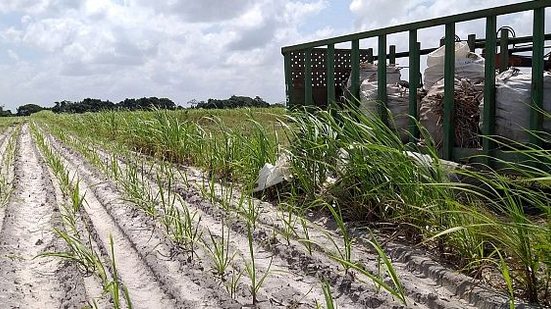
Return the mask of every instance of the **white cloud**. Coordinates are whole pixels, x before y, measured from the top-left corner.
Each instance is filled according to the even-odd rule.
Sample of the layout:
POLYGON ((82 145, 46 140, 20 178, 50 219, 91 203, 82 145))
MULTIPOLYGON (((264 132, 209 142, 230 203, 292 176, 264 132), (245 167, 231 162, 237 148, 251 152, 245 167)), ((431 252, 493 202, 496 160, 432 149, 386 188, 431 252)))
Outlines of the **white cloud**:
MULTIPOLYGON (((505 5, 526 2, 526 0, 469 0, 459 1, 437 0, 397 0, 393 1, 379 0, 352 0, 348 7, 354 16, 355 31, 369 30, 445 16, 505 5)), ((507 25, 515 29, 517 36, 527 36, 532 34, 532 12, 524 12, 503 16, 499 16, 497 22, 499 27, 507 25)), ((485 37, 485 21, 481 19, 456 24, 456 33, 461 39, 466 40, 469 34, 475 34, 480 38, 485 37)), ((422 44, 422 48, 438 47, 440 38, 444 36, 445 28, 442 26, 419 30, 419 40, 422 44)), ((406 51, 409 45, 408 34, 403 33, 389 36, 388 43, 396 45, 398 51, 406 51)), ((547 32, 551 31, 551 9, 546 9, 546 22, 547 32)), ((376 47, 376 40, 362 44, 362 47, 376 47)), ((398 64, 408 65, 407 59, 399 59, 398 64)), ((426 64, 422 62, 422 70, 426 64)))
MULTIPOLYGON (((0 103, 13 109, 15 105, 31 102, 47 105, 62 99, 78 100, 89 96, 117 101, 128 97, 151 96, 167 96, 182 104, 193 98, 227 97, 233 94, 259 95, 272 102, 283 100, 283 68, 280 50, 282 46, 336 35, 336 29, 363 30, 501 4, 519 2, 510 0, 476 0, 451 2, 447 0, 350 0, 350 16, 339 20, 349 20, 349 25, 335 25, 327 8, 330 0, 203 0, 199 1, 177 0, 160 1, 140 0, 1 0, 0 14, 12 14, 13 22, 0 26, 0 54, 5 58, 0 68, 5 73, 0 76, 0 103)), ((517 16, 510 20, 522 25, 518 29, 531 26, 530 17, 517 16)), ((441 34, 436 31, 423 35, 438 38, 441 34)))
POLYGON ((30 100, 44 105, 65 99, 77 100, 89 96, 115 100, 145 95, 158 96, 169 96, 181 104, 193 98, 226 97, 233 94, 260 95, 271 101, 281 100, 283 93, 280 46, 302 39, 298 26, 325 7, 325 1, 301 0, 287 1, 255 0, 240 0, 232 1, 210 0, 197 1, 95 0, 78 1, 60 0, 22 1, 10 0, 0 4, 0 12, 21 14, 20 22, 0 30, 0 40, 14 46, 11 51, 27 64, 23 67, 15 63, 2 68, 11 72, 8 83, 6 75, 0 78, 0 104, 10 101, 18 105, 30 100), (32 51, 31 59, 23 59, 19 51, 32 51))
POLYGON ((139 6, 152 8, 157 14, 164 15, 173 15, 178 16, 187 22, 198 23, 220 22, 234 18, 241 15, 252 5, 259 1, 251 0, 234 0, 230 1, 218 0, 203 0, 199 1, 179 0, 158 1, 142 0, 129 0, 127 2, 129 7, 134 7, 139 6))
POLYGON ((10 49, 6 52, 8 53, 8 57, 12 60, 16 62, 19 62, 20 58, 18 54, 14 51, 10 49))
MULTIPOLYGON (((450 15, 522 2, 526 2, 526 0, 472 0, 458 1, 436 0, 397 0, 393 1, 379 0, 352 0, 349 7, 355 18, 355 24, 356 30, 365 30, 391 26, 403 23, 423 20, 450 15)), ((505 25, 512 25, 521 35, 529 35, 532 27, 532 16, 530 12, 501 16, 498 19, 498 26, 505 25)), ((475 33, 483 37, 485 29, 483 20, 476 20, 478 21, 463 23, 456 25, 456 31, 458 35, 465 36, 470 33, 475 33)), ((433 29, 431 38, 443 35, 443 27, 440 29, 433 29)), ((551 11, 547 9, 546 16, 551 17, 551 11)), ((551 24, 550 18, 547 19, 548 24, 551 24)), ((423 39, 427 40, 428 36, 423 39)))
POLYGON ((2 0, 0 3, 0 12, 11 12, 15 11, 34 15, 53 14, 57 14, 61 12, 66 11, 70 9, 75 9, 79 7, 82 1, 78 0, 2 0))
POLYGON ((50 52, 55 52, 67 45, 83 32, 86 26, 79 21, 71 18, 61 18, 49 19, 50 18, 36 21, 36 22, 31 21, 27 22, 27 26, 24 30, 21 38, 23 42, 31 46, 50 52))

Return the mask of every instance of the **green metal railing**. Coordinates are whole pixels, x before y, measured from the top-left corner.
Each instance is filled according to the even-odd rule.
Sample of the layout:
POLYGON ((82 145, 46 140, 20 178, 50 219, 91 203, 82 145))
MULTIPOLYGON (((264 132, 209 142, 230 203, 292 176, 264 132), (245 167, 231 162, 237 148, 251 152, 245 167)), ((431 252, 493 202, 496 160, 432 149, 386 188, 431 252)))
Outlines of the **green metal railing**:
MULTIPOLYGON (((382 103, 382 109, 386 112, 387 93, 386 59, 393 64, 396 58, 409 58, 409 113, 412 117, 408 128, 413 138, 420 136, 414 119, 418 119, 417 90, 419 84, 420 56, 428 54, 435 49, 421 49, 421 44, 418 40, 418 30, 439 26, 445 26, 444 86, 443 135, 442 158, 449 160, 457 160, 479 153, 494 157, 499 156, 491 139, 483 138, 482 151, 454 147, 454 101, 455 43, 456 23, 480 19, 485 19, 485 39, 476 39, 475 35, 470 35, 468 41, 471 50, 478 48, 485 48, 485 69, 484 108, 481 116, 483 123, 482 134, 489 136, 495 134, 495 108, 496 47, 500 45, 500 72, 507 68, 508 60, 508 52, 502 52, 511 44, 532 42, 532 106, 530 114, 530 130, 542 130, 543 116, 538 110, 543 109, 543 81, 545 40, 551 40, 551 34, 545 34, 545 8, 551 6, 551 0, 536 0, 472 12, 351 34, 290 46, 282 47, 282 53, 284 57, 286 93, 288 104, 313 105, 312 68, 312 54, 320 48, 325 48, 326 102, 336 101, 335 84, 335 45, 341 43, 351 43, 350 59, 351 63, 350 77, 351 83, 350 92, 354 98, 360 98, 360 39, 378 38, 378 54, 374 58, 372 49, 367 50, 370 57, 377 59, 378 64, 378 99, 382 103), (509 38, 507 31, 502 31, 498 43, 497 34, 497 16, 518 13, 533 10, 533 36, 518 38, 509 38), (293 92, 297 90, 293 85, 292 53, 304 53, 304 68, 303 72, 304 82, 304 102, 293 102, 293 92), (387 47, 387 35, 409 32, 409 51, 396 53, 396 46, 387 47)), ((536 145, 540 145, 540 139, 531 135, 530 142, 536 145)), ((381 118, 386 119, 385 112, 381 111, 381 118)))

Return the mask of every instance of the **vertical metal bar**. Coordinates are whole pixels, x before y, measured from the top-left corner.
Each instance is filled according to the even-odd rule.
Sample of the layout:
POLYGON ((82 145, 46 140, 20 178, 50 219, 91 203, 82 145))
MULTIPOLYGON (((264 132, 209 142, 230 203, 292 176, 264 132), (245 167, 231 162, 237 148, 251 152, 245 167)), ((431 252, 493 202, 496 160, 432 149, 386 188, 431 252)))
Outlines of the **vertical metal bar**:
POLYGON ((360 101, 360 61, 359 40, 357 39, 352 40, 351 61, 351 91, 352 95, 356 100, 360 101))
POLYGON ((475 44, 476 42, 476 34, 469 34, 468 37, 468 44, 470 52, 475 52, 476 48, 475 44))
POLYGON ((500 33, 500 72, 504 72, 508 69, 509 55, 509 51, 508 47, 509 41, 509 33, 507 29, 502 29, 500 33))
POLYGON ((310 48, 305 50, 304 73, 304 104, 307 105, 313 105, 313 101, 312 80, 312 72, 311 61, 312 49, 310 48))
MULTIPOLYGON (((532 98, 530 114, 530 130, 539 131, 542 129, 543 116, 541 110, 543 107, 543 90, 544 52, 545 13, 545 8, 539 8, 534 10, 533 31, 533 44, 532 67, 532 98)), ((530 135, 530 143, 537 145, 541 145, 541 140, 536 136, 530 135)))
POLYGON ((455 81, 454 83, 455 75, 455 23, 452 22, 445 25, 445 43, 444 78, 444 104, 443 127, 443 158, 446 160, 452 160, 453 156, 454 140, 454 135, 455 131, 454 124, 454 95, 455 81))
POLYGON ((287 107, 291 107, 296 103, 292 101, 293 82, 292 77, 292 69, 291 52, 288 52, 284 54, 284 63, 285 83, 286 101, 286 105, 287 107))
POLYGON ((367 62, 372 64, 374 60, 373 59, 373 48, 368 48, 367 51, 367 62))
POLYGON ((409 114, 410 116, 409 123, 410 141, 413 142, 419 137, 419 132, 418 127, 416 121, 419 119, 417 102, 417 89, 420 83, 420 77, 419 79, 420 69, 420 44, 417 40, 417 29, 412 29, 409 33, 409 114))
POLYGON ((396 46, 394 45, 390 45, 389 48, 389 64, 394 65, 396 64, 396 46))
POLYGON ((379 110, 383 123, 387 123, 388 119, 387 110, 387 75, 386 77, 387 70, 386 65, 387 47, 387 43, 386 36, 387 35, 383 34, 378 36, 378 65, 377 63, 378 71, 377 75, 378 83, 378 100, 381 104, 379 110))
POLYGON ((334 48, 334 44, 330 44, 327 48, 326 59, 326 76, 327 98, 327 104, 330 104, 334 102, 336 98, 335 89, 334 66, 334 55, 335 53, 334 48))
POLYGON ((495 90, 495 69, 496 47, 496 32, 497 16, 488 16, 486 19, 486 25, 485 58, 485 72, 484 95, 484 101, 482 118, 483 122, 482 132, 484 136, 482 141, 483 151, 485 155, 484 162, 486 165, 491 166, 493 161, 495 144, 489 137, 490 136, 495 134, 495 117, 496 113, 495 90))

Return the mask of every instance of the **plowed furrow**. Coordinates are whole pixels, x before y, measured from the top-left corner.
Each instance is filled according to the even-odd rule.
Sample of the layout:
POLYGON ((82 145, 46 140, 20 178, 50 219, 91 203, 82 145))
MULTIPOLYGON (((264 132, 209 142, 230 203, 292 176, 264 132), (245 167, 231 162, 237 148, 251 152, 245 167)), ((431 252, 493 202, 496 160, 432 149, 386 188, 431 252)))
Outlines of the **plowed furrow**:
MULTIPOLYGON (((400 258, 394 253, 405 247, 395 244, 389 245, 391 255, 397 258, 393 262, 409 299, 408 303, 417 305, 422 304, 430 308, 472 308, 481 306, 490 308, 496 305, 506 304, 507 299, 502 295, 480 287, 471 279, 440 267, 438 273, 431 273, 429 277, 427 267, 435 268, 435 263, 430 258, 416 257, 414 259, 421 261, 419 265, 413 265, 409 259, 400 258), (447 282, 440 278, 456 277, 455 282, 447 282), (468 290, 460 287, 469 286, 468 290)), ((320 265, 329 265, 334 264, 324 255, 317 255, 311 256, 305 252, 305 248, 294 240, 289 247, 280 236, 280 241, 274 241, 273 230, 280 234, 285 230, 281 217, 287 216, 285 212, 268 203, 255 200, 261 211, 257 224, 259 228, 255 235, 258 242, 265 244, 271 244, 272 248, 265 248, 288 259, 289 267, 302 269, 305 273, 312 273, 312 268, 318 268, 314 272, 335 284, 338 290, 344 295, 350 295, 361 303, 381 301, 368 296, 369 292, 358 293, 363 288, 354 283, 349 284, 348 279, 338 276, 338 270, 328 275, 329 271, 320 265)), ((176 183, 174 187, 187 201, 214 217, 228 217, 228 214, 219 207, 201 198, 198 188, 203 184, 204 180, 199 172, 191 168, 185 168, 175 175, 185 175, 185 180, 176 183)), ((345 247, 342 239, 331 226, 318 226, 309 223, 309 236, 317 250, 330 255, 336 252, 334 241, 340 248, 345 247)), ((371 238, 370 233, 354 229, 352 233, 356 239, 353 248, 353 260, 361 262, 364 267, 372 273, 378 273, 377 257, 364 240, 371 238)), ((219 201, 227 198, 220 184, 215 184, 216 197, 219 201)), ((237 194, 231 197, 231 204, 236 205, 240 198, 237 194)), ((296 224, 296 233, 301 236, 300 225, 296 224)))
POLYGON ((130 291, 130 296, 136 308, 147 308, 145 297, 154 291, 147 287, 145 292, 142 286, 156 284, 155 295, 163 295, 163 299, 174 298, 174 305, 180 308, 221 308, 240 307, 237 303, 225 295, 217 284, 209 278, 208 274, 202 274, 202 270, 193 270, 186 266, 186 258, 174 255, 173 247, 166 240, 159 236, 155 226, 147 223, 148 218, 139 218, 135 210, 122 201, 122 197, 113 185, 88 169, 78 156, 75 156, 53 143, 53 147, 61 154, 65 161, 66 167, 73 173, 77 173, 81 180, 81 190, 86 191, 86 200, 88 205, 85 209, 99 239, 103 242, 108 235, 108 231, 113 234, 115 244, 120 248, 115 247, 117 266, 121 279, 130 291), (116 252, 127 252, 120 255, 116 252))
POLYGON ((23 126, 16 151, 14 189, 6 208, 4 222, 0 234, 0 304, 6 308, 54 308, 80 306, 85 305, 85 294, 80 280, 74 269, 64 261, 50 257, 36 257, 41 254, 61 250, 63 245, 53 232, 54 227, 60 227, 60 219, 51 180, 43 162, 36 152, 27 125, 23 126))
MULTIPOLYGON (((345 245, 334 226, 325 226, 324 222, 308 223, 311 239, 317 252, 311 255, 305 250, 300 238, 292 237, 289 245, 281 235, 285 228, 282 219, 284 212, 270 204, 255 200, 261 209, 261 214, 256 224, 257 228, 254 234, 255 242, 253 246, 259 257, 258 269, 261 273, 266 269, 272 257, 276 274, 268 277, 265 286, 261 290, 264 300, 274 306, 287 306, 297 302, 297 296, 305 304, 311 304, 321 293, 317 287, 308 291, 308 286, 320 285, 321 280, 327 280, 331 285, 338 303, 343 307, 352 306, 380 307, 401 306, 384 293, 378 293, 365 277, 356 275, 354 279, 345 275, 340 265, 327 256, 336 253, 335 243, 341 248, 345 245), (362 279, 368 283, 363 283, 357 279, 362 279)), ((408 300, 408 306, 435 308, 470 308, 479 307, 490 308, 506 303, 506 297, 479 286, 474 280, 439 266, 428 257, 423 257, 422 253, 404 254, 405 246, 388 242, 387 248, 397 272, 403 283, 408 300), (458 279, 454 281, 447 280, 450 276, 458 279)), ((220 226, 223 222, 232 229, 231 249, 243 255, 247 255, 246 225, 243 220, 217 203, 212 203, 204 198, 199 188, 205 182, 202 175, 193 169, 184 168, 179 172, 187 177, 170 187, 183 198, 185 206, 197 212, 202 218, 201 226, 210 231, 217 237, 221 236, 220 226)), ((352 233, 356 239, 353 250, 353 260, 362 263, 366 269, 374 273, 378 272, 377 256, 364 240, 371 237, 370 233, 360 230, 351 229, 352 233)), ((166 173, 166 167, 160 170, 157 165, 156 169, 143 171, 150 178, 144 182, 148 186, 156 186, 158 180, 156 172, 166 173)), ((217 183, 215 193, 219 201, 226 199, 227 195, 217 183)), ((107 162, 113 159, 112 155, 96 148, 96 152, 107 162)), ((229 204, 236 205, 240 197, 234 193, 229 204)), ((126 160, 119 160, 119 166, 124 169, 126 160)), ((233 265, 233 269, 243 269, 243 266, 233 265)), ((302 234, 297 225, 297 235, 302 234)), ((164 183, 165 190, 169 187, 164 183)))
MULTIPOLYGON (((112 238, 115 262, 118 274, 129 292, 132 302, 136 304, 136 308, 153 308, 156 306, 160 306, 164 308, 176 308, 175 303, 171 300, 171 296, 166 294, 152 272, 142 259, 140 254, 133 244, 118 226, 114 219, 107 213, 102 204, 85 181, 80 181, 81 192, 85 192, 85 202, 84 210, 91 227, 89 232, 94 236, 94 240, 100 245, 104 254, 108 254, 112 238)), ((70 175, 80 175, 80 173, 70 169, 70 175)))
MULTIPOLYGON (((323 300, 323 294, 321 290, 322 280, 326 280, 331 283, 339 299, 339 303, 342 308, 354 308, 360 306, 393 306, 400 307, 399 303, 384 293, 378 293, 372 286, 370 282, 366 284, 354 282, 346 276, 341 275, 342 271, 335 263, 318 255, 310 256, 304 253, 297 243, 288 247, 280 243, 274 245, 271 231, 262 227, 255 234, 254 251, 258 254, 257 269, 261 275, 267 268, 272 257, 273 259, 273 268, 260 292, 264 304, 270 304, 274 306, 291 306, 297 304, 302 304, 308 307, 313 306, 316 300, 323 300)), ((232 248, 242 256, 248 257, 248 244, 246 238, 245 223, 241 220, 235 220, 231 218, 220 208, 205 201, 195 191, 183 192, 181 187, 178 191, 187 203, 187 207, 199 212, 202 218, 201 223, 205 230, 209 230, 217 236, 221 236, 220 228, 222 219, 227 218, 226 224, 230 226, 232 230, 231 240, 232 248)), ((70 154, 70 160, 80 163, 79 154, 70 154)), ((156 186, 151 178, 147 186, 156 186)), ((236 266, 237 270, 243 270, 244 264, 236 266)), ((413 302, 409 302, 412 306, 419 307, 413 302)), ((85 164, 79 164, 82 171, 85 164)), ((245 286, 241 289, 246 291, 247 287, 245 286)), ((124 163, 120 162, 123 169, 124 163)))
MULTIPOLYGON (((473 308, 483 306, 488 309, 496 305, 506 304, 507 300, 505 296, 481 287, 473 280, 442 267, 435 267, 436 263, 427 257, 423 257, 412 254, 406 258, 400 253, 407 249, 402 245, 394 243, 388 243, 389 253, 393 261, 393 266, 399 275, 407 296, 410 298, 410 303, 423 304, 430 308, 473 308), (439 269, 439 273, 429 273, 428 266, 439 269), (452 277, 456 278, 455 282, 444 282, 442 278, 452 277), (416 259, 419 263, 412 263, 411 258, 416 259)), ((315 224, 308 222, 309 230, 308 236, 318 251, 324 252, 330 255, 336 252, 335 244, 340 248, 344 248, 344 242, 330 219, 325 218, 315 224)), ((353 260, 359 262, 372 273, 378 273, 377 256, 365 241, 373 236, 364 229, 350 229, 351 234, 355 237, 352 253, 353 260)), ((285 217, 286 213, 269 203, 255 200, 261 211, 258 222, 258 226, 265 227, 265 231, 275 230, 279 233, 284 233, 285 226, 281 218, 285 217)), ((199 188, 204 180, 197 170, 185 168, 178 175, 185 175, 185 184, 183 180, 176 184, 175 188, 185 196, 187 200, 199 199, 199 188)), ((216 183, 215 188, 216 199, 220 201, 226 199, 225 193, 228 189, 216 183)), ((226 215, 217 207, 203 203, 204 210, 222 216, 226 215)), ((305 255, 303 246, 294 246, 299 253, 291 254, 307 261, 311 258, 305 255)), ((280 244, 277 250, 288 251, 294 247, 280 244)), ((298 222, 295 226, 295 233, 304 237, 298 222)), ((240 197, 234 193, 230 203, 237 204, 240 197)), ((268 241, 267 232, 258 237, 268 241)), ((323 261, 326 257, 320 256, 323 261)))
MULTIPOLYGON (((2 165, 4 165, 8 155, 7 150, 7 146, 11 137, 13 133, 13 128, 10 127, 6 130, 0 135, 0 155, 2 159, 1 161, 2 165)), ((11 166, 1 166, 0 169, 2 172, 0 176, 4 178, 4 180, 10 187, 3 188, 4 192, 0 192, 0 197, 7 197, 11 193, 5 191, 10 190, 13 179, 13 165, 9 165, 11 166)), ((5 211, 5 202, 0 205, 0 231, 2 228, 4 219, 5 211)))

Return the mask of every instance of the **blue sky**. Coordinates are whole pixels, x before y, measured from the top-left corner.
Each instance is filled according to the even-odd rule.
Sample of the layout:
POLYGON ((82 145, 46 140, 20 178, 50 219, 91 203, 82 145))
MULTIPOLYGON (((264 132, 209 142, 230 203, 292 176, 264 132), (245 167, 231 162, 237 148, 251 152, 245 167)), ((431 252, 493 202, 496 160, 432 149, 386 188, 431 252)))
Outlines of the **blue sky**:
MULTIPOLYGON (((21 104, 30 103, 52 106, 56 100, 79 100, 89 97, 119 101, 127 97, 157 96, 170 98, 182 105, 193 99, 224 98, 234 94, 263 97, 271 103, 284 100, 282 57, 279 50, 282 46, 326 37, 500 5, 521 2, 513 0, 304 0, 209 0, 193 1, 183 0, 161 1, 139 0, 1 0, 0 5, 0 71, 0 105, 13 110, 21 104)), ((520 34, 528 34, 531 29, 531 18, 527 15, 517 15, 499 19, 500 24, 512 24, 520 34)), ((436 42, 442 34, 440 29, 431 29, 420 34, 424 42, 436 42)), ((461 26, 462 33, 476 32, 482 36, 481 22, 461 26)), ((399 37, 389 38, 401 48, 408 42, 399 37)))

